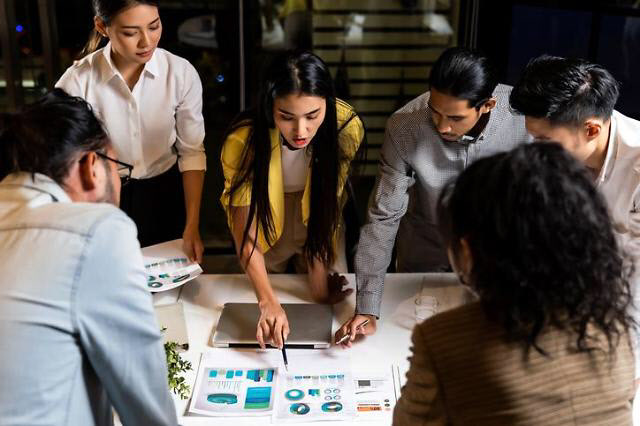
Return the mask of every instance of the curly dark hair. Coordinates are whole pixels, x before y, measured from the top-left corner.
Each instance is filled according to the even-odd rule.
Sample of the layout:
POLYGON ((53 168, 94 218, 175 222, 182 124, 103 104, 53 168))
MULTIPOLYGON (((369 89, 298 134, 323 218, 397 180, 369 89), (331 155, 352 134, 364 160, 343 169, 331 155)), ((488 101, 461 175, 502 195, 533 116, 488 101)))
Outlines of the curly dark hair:
POLYGON ((587 170, 557 143, 533 143, 477 161, 464 171, 441 195, 438 210, 443 238, 456 254, 459 249, 461 237, 467 240, 474 263, 469 276, 470 284, 478 294, 487 317, 502 324, 508 340, 523 342, 527 354, 531 347, 545 355, 536 340, 544 328, 550 325, 576 334, 578 351, 588 351, 598 346, 594 328, 605 334, 611 352, 621 336, 636 324, 628 312, 631 301, 629 279, 633 269, 618 248, 605 202, 592 183, 587 170))

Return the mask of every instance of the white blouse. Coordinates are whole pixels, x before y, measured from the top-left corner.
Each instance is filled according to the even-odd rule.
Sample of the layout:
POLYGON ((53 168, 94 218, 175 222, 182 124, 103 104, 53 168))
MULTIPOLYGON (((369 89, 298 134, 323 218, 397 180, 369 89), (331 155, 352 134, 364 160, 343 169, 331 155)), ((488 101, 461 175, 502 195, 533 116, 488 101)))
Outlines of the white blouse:
POLYGON ((113 63, 110 55, 111 43, 103 48, 77 61, 67 70, 55 85, 70 94, 84 98, 93 108, 96 115, 102 122, 111 140, 119 159, 134 166, 132 178, 150 178, 167 171, 178 160, 179 171, 206 170, 206 159, 203 142, 205 133, 202 112, 202 86, 195 68, 186 60, 158 47, 146 65, 132 91, 113 63))
POLYGON ((310 166, 311 156, 310 150, 306 148, 291 150, 284 143, 281 147, 281 161, 282 167, 284 192, 287 193, 299 192, 304 191, 310 166))

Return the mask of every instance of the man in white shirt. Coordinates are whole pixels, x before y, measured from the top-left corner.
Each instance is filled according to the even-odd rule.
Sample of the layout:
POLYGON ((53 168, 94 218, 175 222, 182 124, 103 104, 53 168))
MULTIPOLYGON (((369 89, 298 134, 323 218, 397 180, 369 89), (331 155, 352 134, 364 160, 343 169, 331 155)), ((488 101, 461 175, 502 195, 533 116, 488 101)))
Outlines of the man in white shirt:
POLYGON ((0 422, 3 426, 34 425, 113 425, 112 406, 125 425, 176 425, 176 411, 168 389, 166 360, 159 329, 154 318, 150 295, 145 288, 146 278, 134 223, 117 207, 120 191, 119 172, 130 173, 131 166, 118 161, 108 138, 86 102, 57 89, 20 113, 3 115, 0 139, 0 319, 0 422))
MULTIPOLYGON (((607 201, 619 244, 633 263, 636 269, 631 284, 636 310, 634 316, 639 323, 640 290, 640 122, 625 116, 614 110, 619 92, 618 83, 606 69, 579 59, 568 59, 543 55, 531 61, 511 93, 510 102, 512 108, 525 116, 527 131, 537 140, 558 142, 582 162, 592 173, 595 183, 607 201)), ((636 378, 640 377, 640 351, 636 350, 636 378)), ((636 332, 636 348, 638 339, 636 332)))

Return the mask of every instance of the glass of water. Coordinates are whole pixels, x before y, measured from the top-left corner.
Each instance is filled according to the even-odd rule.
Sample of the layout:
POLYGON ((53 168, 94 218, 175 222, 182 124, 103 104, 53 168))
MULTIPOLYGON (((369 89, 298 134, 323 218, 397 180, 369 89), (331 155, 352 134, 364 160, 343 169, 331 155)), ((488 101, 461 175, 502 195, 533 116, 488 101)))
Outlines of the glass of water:
POLYGON ((420 291, 416 296, 414 302, 415 315, 415 319, 416 323, 420 323, 430 317, 434 315, 438 312, 439 303, 436 297, 429 295, 423 279, 420 291))

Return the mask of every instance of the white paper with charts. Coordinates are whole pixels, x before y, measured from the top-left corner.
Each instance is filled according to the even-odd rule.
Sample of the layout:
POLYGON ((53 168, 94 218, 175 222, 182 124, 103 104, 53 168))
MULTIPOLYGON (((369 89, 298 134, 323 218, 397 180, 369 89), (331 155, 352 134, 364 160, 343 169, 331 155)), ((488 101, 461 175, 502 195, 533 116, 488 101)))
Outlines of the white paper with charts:
POLYGON ((356 393, 348 355, 329 350, 312 351, 304 350, 289 350, 289 371, 284 370, 281 352, 275 349, 259 350, 214 349, 203 353, 200 364, 189 411, 193 413, 211 416, 271 416, 276 423, 355 419, 356 413, 356 393))
POLYGON ((400 381, 401 377, 398 366, 394 365, 388 366, 389 365, 376 368, 359 367, 354 369, 354 380, 356 404, 357 416, 357 421, 383 421, 391 424, 394 408, 401 390, 400 381))
POLYGON ((203 272, 199 264, 190 261, 182 249, 182 239, 178 239, 146 247, 142 249, 143 258, 147 275, 147 287, 149 291, 154 292, 167 291, 182 285, 198 276, 203 272))
POLYGON ((289 358, 289 371, 283 372, 276 400, 276 411, 274 418, 278 423, 289 422, 301 422, 354 419, 356 414, 355 392, 348 354, 330 350, 320 351, 291 351, 289 358))
POLYGON ((256 351, 246 351, 227 349, 213 349, 202 354, 201 360, 189 410, 193 413, 212 416, 270 416, 273 412, 276 387, 278 383, 278 352, 274 350, 256 351))

